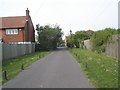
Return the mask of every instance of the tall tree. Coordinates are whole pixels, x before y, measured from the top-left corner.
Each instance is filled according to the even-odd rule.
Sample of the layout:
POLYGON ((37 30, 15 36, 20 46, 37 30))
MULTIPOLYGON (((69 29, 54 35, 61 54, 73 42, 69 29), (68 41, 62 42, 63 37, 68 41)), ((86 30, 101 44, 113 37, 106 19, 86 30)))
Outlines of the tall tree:
POLYGON ((72 43, 72 46, 76 45, 74 46, 79 47, 81 42, 81 45, 85 39, 86 40, 90 38, 90 36, 84 31, 78 31, 76 32, 74 33, 76 34, 72 34, 72 39, 70 35, 68 36, 67 37, 67 45, 69 48, 72 43))
POLYGON ((47 50, 56 49, 57 45, 57 43, 61 41, 62 39, 62 34, 63 36, 62 29, 57 25, 53 26, 53 27, 49 25, 41 26, 39 24, 35 26, 37 27, 36 28, 38 35, 38 39, 37 37, 39 44, 40 42, 40 45, 43 50, 47 50))

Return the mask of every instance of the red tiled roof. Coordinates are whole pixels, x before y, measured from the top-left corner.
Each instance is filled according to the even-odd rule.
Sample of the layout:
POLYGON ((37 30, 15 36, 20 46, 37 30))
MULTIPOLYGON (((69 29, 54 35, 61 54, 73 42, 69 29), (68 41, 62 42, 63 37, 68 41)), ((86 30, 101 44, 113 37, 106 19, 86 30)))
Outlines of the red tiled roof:
POLYGON ((86 30, 86 32, 95 32, 91 30, 90 30, 86 30))
POLYGON ((20 28, 25 26, 26 22, 26 16, 17 16, 15 17, 0 17, 0 20, 2 20, 2 26, 0 26, 0 28, 20 28))

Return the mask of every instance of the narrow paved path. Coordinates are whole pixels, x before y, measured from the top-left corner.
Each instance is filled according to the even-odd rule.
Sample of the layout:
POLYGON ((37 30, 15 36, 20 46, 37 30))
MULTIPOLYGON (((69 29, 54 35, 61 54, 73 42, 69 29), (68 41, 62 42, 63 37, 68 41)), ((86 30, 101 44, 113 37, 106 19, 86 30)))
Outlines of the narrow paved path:
POLYGON ((34 63, 29 67, 25 70, 23 71, 17 76, 13 79, 11 80, 7 83, 3 85, 3 88, 92 88, 92 86, 86 77, 81 70, 80 66, 74 59, 70 54, 65 48, 62 48, 43 58, 34 63))

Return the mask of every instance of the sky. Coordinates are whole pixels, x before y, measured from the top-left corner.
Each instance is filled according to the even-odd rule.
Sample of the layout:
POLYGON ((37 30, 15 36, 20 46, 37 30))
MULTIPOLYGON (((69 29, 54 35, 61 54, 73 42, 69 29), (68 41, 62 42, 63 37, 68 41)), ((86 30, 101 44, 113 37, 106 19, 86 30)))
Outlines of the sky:
POLYGON ((61 27, 64 33, 64 37, 63 38, 71 32, 69 32, 71 29, 74 34, 76 31, 87 30, 95 30, 93 31, 101 30, 105 28, 110 28, 108 27, 114 28, 118 28, 118 1, 120 0, 0 0, 0 17, 13 16, 25 16, 26 14, 25 10, 28 8, 30 11, 30 15, 32 19, 35 28, 36 26, 36 24, 45 25, 51 24, 49 25, 57 24, 61 27))

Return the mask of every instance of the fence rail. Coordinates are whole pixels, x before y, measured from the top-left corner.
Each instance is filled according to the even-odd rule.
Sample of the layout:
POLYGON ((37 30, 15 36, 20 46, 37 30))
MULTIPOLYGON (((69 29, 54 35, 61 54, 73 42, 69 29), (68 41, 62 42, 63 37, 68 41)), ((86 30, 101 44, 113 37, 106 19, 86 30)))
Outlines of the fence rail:
POLYGON ((26 54, 28 54, 34 52, 35 52, 35 44, 34 43, 28 44, 11 44, 5 43, 1 43, 0 46, 0 60, 3 60, 12 58, 26 54))

